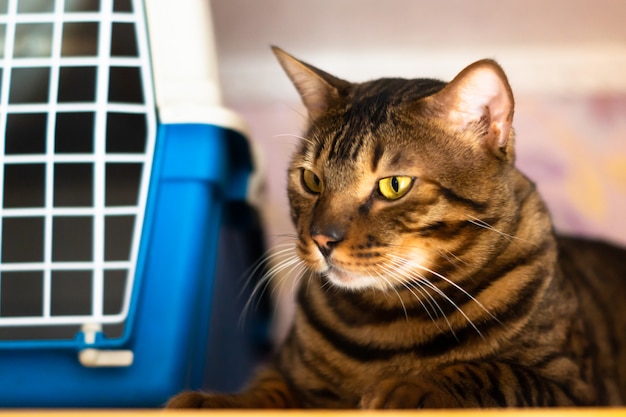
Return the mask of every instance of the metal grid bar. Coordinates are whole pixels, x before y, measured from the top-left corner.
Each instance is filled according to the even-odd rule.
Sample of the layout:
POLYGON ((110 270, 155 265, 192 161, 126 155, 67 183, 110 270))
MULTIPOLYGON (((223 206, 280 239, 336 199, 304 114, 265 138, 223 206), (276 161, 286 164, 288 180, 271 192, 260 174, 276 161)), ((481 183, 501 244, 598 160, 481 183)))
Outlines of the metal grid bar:
MULTIPOLYGON (((49 67, 58 63, 57 59, 42 57, 34 57, 32 58, 22 58, 10 60, 10 63, 13 68, 34 67, 40 66, 49 67)), ((96 57, 63 57, 61 62, 65 65, 72 66, 95 66, 102 61, 96 57)), ((111 66, 128 67, 135 67, 140 66, 143 62, 143 60, 139 58, 121 57, 110 57, 106 60, 111 66)), ((6 65, 5 59, 0 59, 0 65, 6 65)))
MULTIPOLYGON (((102 52, 111 50, 111 36, 113 0, 102 0, 101 4, 100 27, 100 32, 98 50, 100 51, 97 72, 96 104, 105 108, 108 102, 109 79, 108 74, 109 70, 108 53, 106 57, 102 52)), ((94 168, 94 205, 95 209, 94 222, 94 236, 104 236, 105 231, 103 210, 105 206, 104 198, 105 190, 105 161, 95 161, 94 168)), ((96 318, 101 318, 103 313, 102 299, 103 289, 103 267, 97 267, 93 269, 92 303, 92 313, 96 318)), ((95 122, 95 147, 94 151, 96 155, 106 155, 106 121, 107 113, 98 111, 95 122)), ((102 265, 104 261, 104 239, 95 239, 93 247, 93 258, 96 265, 102 265)))
MULTIPOLYGON (((61 51, 62 29, 63 29, 61 17, 63 13, 63 1, 55 1, 55 12, 52 17, 53 27, 51 43, 51 50, 50 81, 48 101, 51 105, 47 115, 46 150, 46 177, 45 194, 44 239, 44 263, 47 265, 52 263, 53 204, 54 176, 54 155, 55 157, 54 140, 49 140, 55 137, 55 130, 56 98, 58 93, 61 51)), ((51 316, 52 282, 51 271, 51 267, 44 267, 43 272, 43 317, 47 319, 51 316)))
MULTIPOLYGON (((53 13, 21 13, 17 14, 17 6, 13 9, 9 6, 9 10, 13 10, 13 14, 9 13, 6 15, 0 15, 0 23, 14 24, 17 23, 47 23, 59 17, 65 22, 99 22, 102 16, 101 12, 80 12, 64 13, 63 10, 59 12, 57 7, 53 13)), ((123 22, 134 23, 137 19, 137 12, 133 13, 112 13, 112 8, 107 8, 110 12, 113 21, 118 22, 123 22)), ((9 0, 10 3, 15 0, 9 0)))

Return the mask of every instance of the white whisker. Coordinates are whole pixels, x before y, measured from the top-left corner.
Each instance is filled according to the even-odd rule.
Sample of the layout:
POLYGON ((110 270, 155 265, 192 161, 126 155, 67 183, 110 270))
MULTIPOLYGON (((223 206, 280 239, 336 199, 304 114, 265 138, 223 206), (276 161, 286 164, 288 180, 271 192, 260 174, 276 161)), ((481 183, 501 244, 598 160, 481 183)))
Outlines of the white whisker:
MULTIPOLYGON (((400 294, 396 289, 394 285, 382 274, 379 272, 375 270, 376 276, 383 280, 388 286, 390 288, 394 291, 398 298, 400 302, 404 312, 406 320, 408 321, 409 317, 408 316, 408 312, 404 302, 400 294)), ((382 269, 389 274, 391 278, 395 278, 394 274, 387 270, 384 265, 381 265, 382 269)))
MULTIPOLYGON (((432 321, 440 331, 441 329, 430 311, 424 304, 422 299, 411 290, 414 289, 420 292, 434 313, 438 318, 437 309, 441 314, 441 315, 446 322, 450 330, 456 339, 456 334, 443 310, 432 296, 424 287, 431 288, 432 284, 424 277, 420 275, 419 276, 411 275, 409 282, 400 275, 397 279, 403 283, 401 284, 413 294, 420 303, 432 321)), ((397 259, 390 259, 390 261, 398 267, 400 268, 402 259, 396 256, 397 259)), ((442 293, 441 296, 451 302, 446 295, 442 293)), ((435 292, 439 289, 434 288, 435 292)), ((411 274, 415 274, 414 270, 411 274)))
POLYGON ((469 222, 475 225, 494 232, 502 236, 510 242, 514 240, 520 241, 529 244, 535 245, 534 243, 526 239, 521 238, 504 232, 496 228, 483 220, 476 217, 472 215, 468 215, 469 222))
POLYGON ((457 256, 453 253, 449 251, 445 250, 437 249, 437 251, 441 257, 448 261, 448 262, 454 266, 458 267, 458 264, 462 264, 468 266, 470 264, 466 261, 457 256))
POLYGON ((299 135, 286 133, 288 134, 282 134, 274 135, 274 137, 288 137, 296 139, 299 139, 311 145, 315 144, 314 143, 314 141, 310 139, 299 135))
POLYGON ((491 317, 496 320, 498 320, 482 303, 459 285, 448 278, 428 268, 424 267, 420 265, 415 265, 419 268, 432 274, 448 283, 468 297, 486 313, 491 317))
POLYGON ((258 273, 260 269, 264 267, 270 263, 275 259, 285 254, 293 251, 293 244, 284 243, 286 244, 280 244, 271 249, 266 251, 244 274, 247 278, 242 287, 239 293, 239 297, 241 297, 252 281, 252 280, 258 273), (281 247, 285 247, 287 248, 276 252, 276 249, 281 247))
MULTIPOLYGON (((428 268, 423 266, 418 263, 407 260, 394 255, 390 255, 399 261, 407 263, 411 266, 424 271, 428 272, 446 282, 461 292, 493 318, 497 320, 486 308, 482 303, 460 286, 446 277, 428 268)), ((417 278, 419 278, 420 282, 430 288, 451 304, 465 319, 475 330, 481 337, 483 336, 477 327, 465 312, 447 295, 438 287, 433 283, 422 275, 418 274, 417 278)))
MULTIPOLYGON (((248 286, 251 280, 261 269, 275 262, 275 265, 271 266, 257 281, 242 310, 239 320, 240 325, 244 322, 249 310, 258 308, 258 303, 264 296, 270 283, 279 277, 281 282, 275 283, 272 293, 280 286, 282 286, 287 277, 295 270, 304 268, 303 262, 294 252, 294 244, 281 244, 276 247, 285 247, 285 249, 280 250, 269 253, 259 261, 252 271, 250 276, 247 281, 244 288, 248 286), (253 305, 256 300, 257 304, 253 305)), ((242 289, 240 296, 244 293, 242 289)))
MULTIPOLYGON (((272 294, 274 298, 279 299, 283 298, 282 291, 285 291, 287 286, 285 283, 287 280, 291 281, 290 289, 292 300, 295 296, 295 292, 298 288, 301 281, 304 277, 308 271, 306 265, 302 262, 292 268, 288 273, 282 274, 280 283, 272 289, 272 294), (275 294, 275 291, 278 291, 278 294, 275 294), (290 275, 293 274, 293 277, 290 275)), ((277 308, 277 302, 275 306, 277 308)))

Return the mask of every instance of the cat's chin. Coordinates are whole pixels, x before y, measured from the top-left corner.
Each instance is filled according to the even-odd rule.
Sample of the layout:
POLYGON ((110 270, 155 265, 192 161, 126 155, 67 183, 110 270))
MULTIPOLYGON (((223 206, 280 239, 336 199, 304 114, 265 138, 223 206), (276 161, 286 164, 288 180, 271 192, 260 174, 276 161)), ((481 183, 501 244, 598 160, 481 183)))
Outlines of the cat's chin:
POLYGON ((322 274, 334 285, 341 288, 351 290, 362 290, 372 288, 383 289, 380 280, 370 276, 366 276, 349 272, 335 268, 330 268, 322 274))

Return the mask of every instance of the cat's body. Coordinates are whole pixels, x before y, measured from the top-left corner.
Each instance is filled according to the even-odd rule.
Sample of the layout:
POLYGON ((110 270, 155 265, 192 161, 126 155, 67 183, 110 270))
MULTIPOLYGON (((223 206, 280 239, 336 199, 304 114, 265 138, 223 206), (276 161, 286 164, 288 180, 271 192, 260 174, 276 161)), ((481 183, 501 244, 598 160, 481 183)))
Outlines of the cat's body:
POLYGON ((626 251, 601 243, 554 236, 549 214, 533 183, 514 167, 513 98, 506 78, 497 63, 482 60, 465 69, 449 84, 433 80, 384 79, 353 85, 303 63, 276 48, 275 52, 303 99, 312 120, 289 170, 289 193, 292 217, 299 237, 295 250, 311 273, 301 282, 293 327, 275 359, 241 394, 184 393, 169 402, 174 407, 276 407, 367 408, 605 405, 625 404, 626 396, 626 251))

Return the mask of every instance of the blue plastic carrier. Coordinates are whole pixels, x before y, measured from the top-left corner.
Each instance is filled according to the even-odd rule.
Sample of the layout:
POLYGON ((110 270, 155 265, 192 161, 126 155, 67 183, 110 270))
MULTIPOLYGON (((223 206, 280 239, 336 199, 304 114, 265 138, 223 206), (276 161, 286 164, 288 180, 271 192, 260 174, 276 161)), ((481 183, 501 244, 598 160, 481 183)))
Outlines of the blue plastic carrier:
MULTIPOLYGON (((254 342, 263 343, 263 323, 250 314, 248 326, 238 326, 240 304, 244 302, 238 288, 247 265, 260 253, 261 233, 254 208, 248 202, 254 163, 246 135, 231 122, 236 119, 213 98, 210 103, 198 103, 179 94, 172 102, 170 94, 194 87, 170 88, 167 69, 157 68, 157 58, 168 61, 166 52, 155 50, 159 36, 147 36, 143 2, 127 0, 8 0, 0 3, 0 131, 4 140, 0 144, 0 407, 153 407, 161 405, 181 389, 237 389, 255 358, 254 342)), ((205 21, 201 31, 211 31, 207 1, 178 0, 172 4, 184 9, 181 17, 170 16, 169 32, 194 24, 184 17, 199 14, 205 21)), ((168 15, 169 2, 155 0, 153 14, 151 33, 158 24, 158 13, 168 15)))

